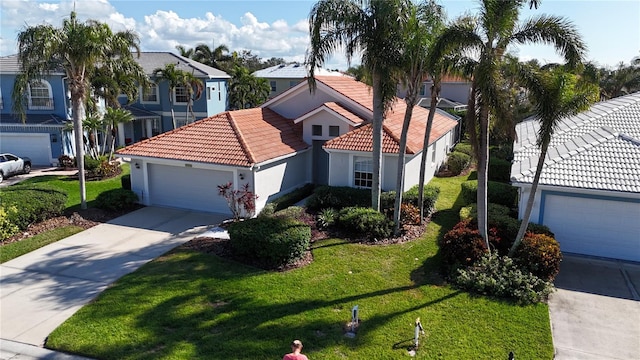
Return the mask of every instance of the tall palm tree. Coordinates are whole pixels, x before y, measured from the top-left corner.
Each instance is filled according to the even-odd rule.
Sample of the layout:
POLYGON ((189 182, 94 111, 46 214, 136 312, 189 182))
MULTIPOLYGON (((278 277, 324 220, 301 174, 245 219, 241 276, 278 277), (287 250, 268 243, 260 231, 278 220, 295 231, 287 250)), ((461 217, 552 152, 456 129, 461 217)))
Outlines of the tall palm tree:
POLYGON ((226 45, 222 44, 212 49, 206 44, 202 43, 197 45, 193 54, 193 59, 199 62, 210 66, 218 69, 222 69, 221 64, 223 62, 230 60, 231 58, 228 47, 226 45))
POLYGON ((82 122, 85 117, 85 102, 89 93, 89 75, 92 69, 115 58, 128 60, 133 58, 132 49, 139 55, 139 38, 135 33, 128 31, 113 33, 108 25, 90 19, 84 23, 78 21, 75 11, 72 11, 69 19, 64 20, 61 28, 46 24, 27 28, 18 34, 18 56, 21 66, 21 73, 15 80, 13 94, 14 112, 21 114, 24 120, 24 94, 29 81, 39 78, 53 70, 63 70, 66 76, 68 88, 71 96, 72 112, 75 135, 76 156, 79 170, 81 209, 87 209, 84 164, 82 122))
POLYGON ((316 69, 324 64, 327 57, 338 51, 344 50, 349 63, 355 54, 361 54, 363 66, 367 68, 372 77, 373 113, 372 125, 373 131, 372 148, 373 175, 372 184, 372 208, 379 210, 381 185, 382 137, 382 127, 385 116, 395 98, 397 83, 397 72, 400 66, 401 53, 403 46, 403 30, 408 17, 411 0, 320 0, 313 7, 310 13, 309 20, 311 42, 307 54, 307 62, 310 67, 308 79, 311 91, 315 90, 314 74, 316 69))
POLYGON ((168 84, 168 94, 171 107, 172 120, 173 128, 176 129, 176 123, 174 109, 173 92, 179 87, 184 87, 186 90, 189 98, 188 101, 187 112, 191 111, 192 115, 192 103, 194 95, 196 100, 201 96, 204 88, 203 82, 192 74, 183 70, 177 68, 175 63, 170 63, 161 68, 153 69, 152 76, 159 81, 166 81, 168 84))
POLYGON ((410 10, 409 17, 404 30, 404 40, 405 48, 403 52, 403 74, 401 80, 407 91, 405 98, 406 107, 399 144, 396 186, 396 195, 394 207, 394 233, 398 234, 400 223, 402 198, 404 186, 405 168, 405 157, 408 132, 415 105, 419 102, 419 93, 424 77, 427 73, 426 62, 426 57, 429 47, 444 25, 444 10, 432 0, 421 4, 414 5, 410 10))
POLYGON ((95 113, 89 112, 85 118, 83 122, 83 128, 87 134, 87 139, 86 143, 87 147, 87 151, 90 156, 95 159, 98 159, 99 157, 97 146, 98 144, 98 132, 103 129, 103 123, 101 118, 95 113))
POLYGON ((181 45, 177 45, 176 44, 175 49, 178 50, 179 54, 184 57, 193 59, 194 58, 195 50, 194 48, 188 48, 188 50, 185 46, 181 45))
POLYGON ((271 89, 267 79, 263 78, 258 78, 252 75, 247 68, 240 66, 236 66, 231 74, 232 76, 229 85, 229 105, 231 109, 243 109, 257 106, 267 100, 271 89))
POLYGON ((546 71, 542 70, 532 70, 521 65, 520 72, 521 80, 526 87, 535 109, 534 113, 540 124, 537 139, 537 145, 540 149, 540 152, 533 181, 531 187, 520 227, 514 243, 509 252, 509 256, 513 255, 521 242, 527 229, 537 189, 543 168, 550 141, 561 119, 578 113, 588 108, 599 96, 598 86, 587 81, 583 81, 576 75, 568 73, 561 67, 546 71))
POLYGON ((472 131, 478 123, 479 134, 471 139, 476 151, 478 179, 478 228, 488 247, 487 224, 487 182, 489 147, 489 130, 491 117, 506 119, 508 112, 503 103, 499 65, 509 45, 536 43, 551 43, 571 67, 581 63, 586 47, 574 25, 561 17, 542 15, 532 18, 521 24, 518 23, 520 8, 528 1, 522 0, 482 0, 479 13, 474 22, 466 21, 457 22, 445 31, 435 47, 437 55, 451 50, 477 54, 477 62, 474 68, 471 93, 467 112, 467 121, 472 131))

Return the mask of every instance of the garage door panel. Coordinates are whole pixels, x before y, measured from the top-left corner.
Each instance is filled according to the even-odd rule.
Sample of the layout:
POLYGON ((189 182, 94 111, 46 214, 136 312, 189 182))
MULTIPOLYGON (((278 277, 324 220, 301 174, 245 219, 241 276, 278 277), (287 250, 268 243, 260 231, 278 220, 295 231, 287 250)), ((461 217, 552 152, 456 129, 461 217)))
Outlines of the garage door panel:
POLYGON ((51 165, 51 151, 50 136, 48 133, 44 134, 18 133, 0 133, 0 152, 5 152, 12 153, 21 157, 29 157, 32 161, 33 165, 51 165))
POLYGON ((546 195, 545 199, 543 223, 548 226, 554 232, 563 252, 567 252, 636 261, 640 261, 640 204, 628 201, 621 201, 557 195, 546 195))
POLYGON ((152 205, 191 209, 210 212, 229 213, 229 209, 224 198, 218 195, 217 186, 234 180, 232 172, 153 164, 149 164, 148 170, 150 201, 152 205))

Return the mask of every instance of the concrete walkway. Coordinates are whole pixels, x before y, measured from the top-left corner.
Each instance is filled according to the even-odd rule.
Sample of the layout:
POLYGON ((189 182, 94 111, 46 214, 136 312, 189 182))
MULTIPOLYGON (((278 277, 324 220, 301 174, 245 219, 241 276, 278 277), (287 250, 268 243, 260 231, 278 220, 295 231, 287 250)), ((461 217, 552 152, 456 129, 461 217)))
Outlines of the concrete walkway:
POLYGON ((43 346, 47 335, 116 280, 175 247, 188 241, 224 220, 229 216, 162 208, 146 207, 39 249, 0 265, 0 338, 9 342, 3 341, 0 350, 5 353, 4 344, 20 344, 43 346))
POLYGON ((558 290, 550 297, 549 306, 556 360, 593 360, 638 359, 640 355, 640 297, 637 292, 640 288, 640 264, 611 261, 565 255, 555 284, 558 290))

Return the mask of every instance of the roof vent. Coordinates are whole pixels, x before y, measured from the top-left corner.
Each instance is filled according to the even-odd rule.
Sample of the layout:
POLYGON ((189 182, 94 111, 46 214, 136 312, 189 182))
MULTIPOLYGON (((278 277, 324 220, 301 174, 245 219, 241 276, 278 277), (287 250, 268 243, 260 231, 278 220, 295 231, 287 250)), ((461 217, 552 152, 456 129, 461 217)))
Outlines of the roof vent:
POLYGON ((282 64, 278 66, 280 67, 278 68, 283 68, 287 65, 284 64, 282 64))

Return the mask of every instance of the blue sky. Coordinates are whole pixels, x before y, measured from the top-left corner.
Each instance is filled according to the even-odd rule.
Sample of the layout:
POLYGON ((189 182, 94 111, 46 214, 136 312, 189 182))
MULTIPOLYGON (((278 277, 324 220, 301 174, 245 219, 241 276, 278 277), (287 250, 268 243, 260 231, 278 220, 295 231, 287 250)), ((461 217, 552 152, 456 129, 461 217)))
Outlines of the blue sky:
MULTIPOLYGON (((142 49, 146 51, 174 51, 176 45, 182 45, 188 48, 203 42, 212 45, 226 44, 232 51, 246 49, 263 58, 281 57, 288 61, 303 61, 308 42, 308 30, 307 17, 314 1, 300 0, 280 1, 270 0, 236 1, 204 0, 189 1, 137 0, 77 0, 75 4, 78 15, 82 20, 90 18, 108 23, 114 30, 131 29, 140 35, 142 49)), ((521 19, 540 14, 556 15, 566 17, 576 25, 588 46, 587 60, 594 61, 603 66, 614 66, 620 62, 628 63, 633 57, 640 56, 640 0, 543 0, 538 10, 523 9, 521 19)), ((71 0, 47 1, 23 0, 1 0, 0 5, 0 56, 17 53, 15 40, 18 32, 26 27, 47 22, 59 27, 63 19, 68 16, 75 3, 71 0)), ((537 45, 511 49, 523 60, 537 58, 543 63, 560 61, 551 46, 537 45)), ((479 2, 470 0, 440 0, 450 20, 466 12, 475 13, 479 2)), ((345 58, 338 54, 330 59, 326 67, 344 69, 348 67, 345 58)))

